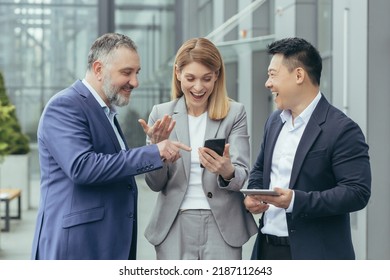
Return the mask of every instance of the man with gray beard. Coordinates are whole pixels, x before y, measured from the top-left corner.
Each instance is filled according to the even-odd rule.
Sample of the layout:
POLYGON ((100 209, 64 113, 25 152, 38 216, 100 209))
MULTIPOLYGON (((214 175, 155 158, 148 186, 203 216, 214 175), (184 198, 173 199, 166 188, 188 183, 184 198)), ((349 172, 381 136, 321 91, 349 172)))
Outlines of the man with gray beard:
POLYGON ((54 95, 47 104, 39 122, 38 131, 38 142, 41 177, 40 202, 32 251, 32 259, 136 259, 137 225, 137 186, 133 176, 161 168, 164 162, 173 162, 180 158, 180 152, 190 151, 190 147, 178 142, 168 140, 138 148, 129 148, 116 119, 116 107, 128 105, 132 90, 139 85, 137 76, 140 70, 140 59, 134 42, 125 35, 110 33, 100 37, 93 43, 88 56, 88 65, 85 79, 76 81, 72 86, 54 95))

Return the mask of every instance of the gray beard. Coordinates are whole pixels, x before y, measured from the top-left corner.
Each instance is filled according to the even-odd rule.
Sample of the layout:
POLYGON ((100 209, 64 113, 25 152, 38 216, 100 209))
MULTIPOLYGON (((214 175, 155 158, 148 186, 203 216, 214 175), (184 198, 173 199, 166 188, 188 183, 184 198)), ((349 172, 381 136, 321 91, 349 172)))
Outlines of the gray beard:
POLYGON ((119 94, 120 88, 118 87, 112 86, 109 79, 104 79, 103 88, 103 90, 110 104, 113 105, 120 107, 122 107, 128 105, 130 98, 127 98, 119 94))

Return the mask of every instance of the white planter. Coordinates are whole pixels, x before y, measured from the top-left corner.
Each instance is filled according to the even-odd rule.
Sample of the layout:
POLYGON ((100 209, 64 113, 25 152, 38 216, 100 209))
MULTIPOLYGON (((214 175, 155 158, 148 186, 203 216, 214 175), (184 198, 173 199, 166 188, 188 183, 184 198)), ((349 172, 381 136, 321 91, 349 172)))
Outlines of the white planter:
MULTIPOLYGON (((29 203, 30 191, 29 168, 29 154, 24 155, 9 155, 4 157, 4 161, 0 163, 0 188, 14 188, 21 189, 22 193, 21 199, 22 205, 22 210, 28 210, 30 207, 29 203)), ((11 211, 15 210, 18 203, 13 201, 10 203, 11 211)))

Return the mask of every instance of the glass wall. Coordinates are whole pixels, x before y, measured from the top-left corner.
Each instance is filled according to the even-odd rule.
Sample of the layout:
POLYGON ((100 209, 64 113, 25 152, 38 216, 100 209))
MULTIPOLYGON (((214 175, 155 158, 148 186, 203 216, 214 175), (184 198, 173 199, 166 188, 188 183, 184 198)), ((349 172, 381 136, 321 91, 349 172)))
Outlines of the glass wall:
POLYGON ((115 31, 121 33, 128 35, 137 45, 141 61, 141 70, 139 76, 140 87, 132 92, 130 105, 119 109, 119 120, 129 146, 140 146, 145 144, 145 135, 138 122, 139 117, 148 120, 148 116, 154 104, 164 102, 170 100, 170 86, 172 70, 171 62, 176 51, 175 46, 175 25, 174 0, 147 0, 143 1, 135 0, 115 0, 115 31))
POLYGON ((317 6, 317 13, 318 25, 317 29, 318 39, 318 49, 320 52, 323 59, 323 68, 321 80, 321 89, 330 102, 332 99, 332 37, 332 0, 319 0, 317 6))
POLYGON ((48 99, 56 92, 73 83, 75 79, 83 77, 86 69, 86 59, 89 45, 97 37, 97 0, 10 0, 0 2, 0 34, 3 34, 0 44, 0 70, 4 75, 7 92, 11 100, 16 106, 17 112, 23 129, 29 136, 31 141, 35 141, 37 124, 42 110, 48 99))
MULTIPOLYGON (((23 130, 29 135, 31 142, 36 142, 36 131, 40 115, 48 99, 57 92, 69 86, 76 80, 84 77, 87 64, 87 56, 89 48, 98 35, 98 22, 107 22, 108 13, 99 13, 99 0, 1 0, 0 5, 0 32, 5 35, 0 41, 0 69, 3 73, 7 92, 12 102, 16 107, 18 116, 23 130), (99 19, 99 15, 105 17, 99 19)), ((153 104, 169 100, 169 95, 171 68, 169 64, 175 52, 175 33, 174 0, 146 0, 142 2, 134 0, 115 0, 115 32, 123 33, 129 36, 136 42, 141 58, 140 88, 135 91, 132 97, 132 104, 120 112, 120 121, 127 127, 125 132, 129 135, 129 145, 140 145, 144 143, 144 134, 142 140, 134 141, 134 132, 139 133, 136 120, 140 117, 147 118, 153 104), (133 121, 130 126, 128 122, 129 118, 133 121)))
MULTIPOLYGON (((7 92, 16 109, 23 131, 28 134, 32 143, 36 143, 36 132, 41 112, 51 96, 70 85, 76 80, 84 77, 87 64, 87 56, 90 46, 99 34, 99 22, 116 22, 112 31, 126 34, 136 42, 141 59, 140 86, 133 92, 129 106, 120 109, 119 119, 130 147, 139 146, 145 144, 145 136, 137 121, 140 117, 146 119, 154 104, 170 100, 170 87, 174 55, 183 41, 191 37, 206 36, 217 27, 237 13, 239 9, 238 0, 219 1, 207 0, 195 1, 187 0, 120 0, 105 2, 110 0, 0 0, 0 31, 3 35, 0 41, 0 70, 4 75, 7 92), (109 4, 115 12, 103 10, 106 6, 101 4, 109 4)), ((270 11, 268 0, 262 7, 253 11, 253 20, 248 30, 252 30, 252 36, 264 36, 272 29, 272 16, 263 17, 270 11), (261 21, 256 17, 261 14, 261 21)), ((238 100, 238 64, 237 56, 232 60, 227 58, 226 65, 229 95, 238 100)), ((239 22, 236 26, 224 35, 225 42, 239 40, 239 22)), ((245 92, 251 95, 249 87, 245 92)), ((234 52, 234 43, 230 50, 234 52)))

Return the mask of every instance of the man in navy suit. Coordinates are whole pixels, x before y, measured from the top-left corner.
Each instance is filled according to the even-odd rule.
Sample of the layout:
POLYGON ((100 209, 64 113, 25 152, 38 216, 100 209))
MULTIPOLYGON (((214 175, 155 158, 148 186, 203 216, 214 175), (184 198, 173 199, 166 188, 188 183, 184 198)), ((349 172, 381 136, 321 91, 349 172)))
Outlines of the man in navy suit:
POLYGON ((351 236, 350 221, 350 213, 362 209, 367 205, 371 192, 371 175, 368 150, 364 135, 357 124, 329 103, 320 91, 320 81, 322 66, 322 60, 317 50, 308 42, 299 38, 288 38, 274 42, 268 46, 268 53, 272 55, 268 70, 268 78, 265 85, 272 92, 278 110, 272 113, 266 123, 261 150, 249 177, 248 188, 274 189, 280 196, 259 195, 247 196, 244 202, 248 210, 253 213, 263 213, 260 221, 258 234, 252 255, 252 259, 355 259, 351 236))
POLYGON ((180 156, 179 150, 190 148, 180 143, 167 140, 154 145, 129 149, 116 119, 116 107, 128 105, 132 90, 138 86, 138 74, 140 70, 140 59, 134 42, 125 35, 110 33, 102 36, 93 43, 88 56, 88 67, 85 78, 77 81, 70 87, 56 94, 47 104, 39 122, 38 133, 39 156, 41 172, 41 195, 32 252, 32 259, 136 259, 137 225, 137 187, 133 176, 161 168, 163 160, 174 163, 180 156))

